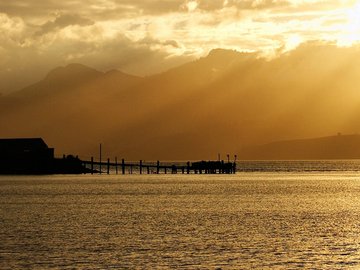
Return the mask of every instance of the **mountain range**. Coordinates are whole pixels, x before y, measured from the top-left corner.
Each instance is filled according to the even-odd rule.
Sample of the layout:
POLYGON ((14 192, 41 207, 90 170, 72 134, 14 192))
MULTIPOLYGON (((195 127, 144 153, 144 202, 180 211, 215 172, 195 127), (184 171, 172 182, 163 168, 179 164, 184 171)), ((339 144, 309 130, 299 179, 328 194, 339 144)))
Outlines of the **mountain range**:
POLYGON ((360 135, 356 134, 350 135, 345 135, 338 134, 338 135, 318 138, 280 141, 262 145, 245 148, 240 155, 240 159, 257 160, 309 160, 332 159, 358 159, 360 156, 360 135))
MULTIPOLYGON (((236 154, 242 158, 270 159, 285 158, 289 159, 306 158, 360 158, 360 152, 350 150, 344 154, 325 155, 314 148, 306 155, 300 151, 301 146, 279 151, 284 147, 270 142, 306 138, 323 137, 340 132, 351 134, 360 131, 360 64, 360 48, 340 48, 328 45, 306 44, 294 50, 272 59, 266 59, 255 53, 245 53, 219 49, 211 51, 209 55, 163 73, 142 78, 114 70, 105 73, 80 64, 72 64, 52 70, 44 79, 16 92, 0 97, 0 137, 43 137, 50 146, 55 147, 58 155, 65 153, 79 154, 83 159, 98 155, 99 142, 103 145, 104 155, 123 157, 130 159, 208 159, 217 157, 217 153, 236 154)), ((326 147, 339 149, 331 144, 326 147)))

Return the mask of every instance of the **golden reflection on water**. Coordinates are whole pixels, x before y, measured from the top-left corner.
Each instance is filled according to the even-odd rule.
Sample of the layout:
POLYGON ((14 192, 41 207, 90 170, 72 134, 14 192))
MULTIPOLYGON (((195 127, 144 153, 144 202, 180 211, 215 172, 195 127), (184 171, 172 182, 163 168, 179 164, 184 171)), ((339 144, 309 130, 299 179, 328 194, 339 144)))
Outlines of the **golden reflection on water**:
POLYGON ((297 269, 347 269, 360 267, 360 173, 241 173, 228 176, 184 175, 80 176, 0 177, 0 269, 22 269, 26 268, 41 269, 154 269, 297 269))

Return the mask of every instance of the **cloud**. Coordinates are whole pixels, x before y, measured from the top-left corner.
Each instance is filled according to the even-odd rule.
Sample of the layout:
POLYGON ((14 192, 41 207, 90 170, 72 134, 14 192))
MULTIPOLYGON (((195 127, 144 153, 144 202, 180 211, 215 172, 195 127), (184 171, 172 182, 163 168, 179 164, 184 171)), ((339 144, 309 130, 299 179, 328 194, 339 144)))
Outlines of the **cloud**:
POLYGON ((154 39, 149 36, 148 36, 136 42, 139 44, 146 45, 149 47, 158 46, 156 45, 165 46, 170 46, 174 48, 179 48, 182 46, 175 40, 167 40, 163 41, 154 39))
POLYGON ((196 10, 197 9, 199 5, 198 1, 194 0, 189 0, 187 1, 181 5, 181 9, 182 9, 188 12, 192 12, 196 10))
POLYGON ((76 25, 81 26, 86 26, 93 25, 94 21, 91 20, 83 17, 72 14, 65 14, 58 16, 55 20, 47 22, 41 26, 39 31, 36 32, 36 35, 41 35, 45 34, 64 28, 68 26, 76 25))
MULTIPOLYGON (((0 35, 0 77, 1 83, 0 92, 7 92, 17 90, 43 78, 53 68, 75 62, 87 65, 103 71, 118 69, 132 74, 145 75, 161 72, 194 59, 194 55, 178 55, 173 52, 181 46, 174 40, 159 40, 149 37, 142 40, 132 40, 123 34, 108 35, 105 29, 97 25, 83 25, 73 24, 75 20, 66 20, 58 26, 53 26, 44 31, 41 37, 30 34, 26 36, 27 31, 18 29, 19 33, 9 40, 6 35, 0 35)), ((0 20, 8 22, 0 27, 0 33, 8 31, 15 25, 23 25, 22 21, 13 20, 7 16, 0 16, 0 20)))
MULTIPOLYGON (((120 18, 128 16, 151 15, 158 15, 171 13, 192 11, 196 9, 208 12, 234 7, 240 10, 248 9, 271 8, 286 4, 290 5, 292 1, 280 0, 145 0, 104 0, 100 1, 96 0, 65 0, 61 1, 53 0, 38 0, 29 2, 28 0, 13 0, 9 1, 0 1, 0 10, 5 13, 11 16, 19 16, 28 20, 34 19, 35 20, 48 18, 56 12, 60 12, 64 14, 72 14, 75 12, 81 16, 90 17, 96 20, 120 18)), ((335 2, 331 0, 326 1, 322 1, 322 3, 335 2)))
POLYGON ((0 32, 2 36, 3 41, 11 39, 12 40, 13 40, 21 38, 24 34, 26 26, 25 22, 20 18, 12 18, 7 15, 8 14, 0 13, 0 32))
POLYGON ((47 70, 70 61, 87 63, 96 68, 118 68, 141 75, 157 72, 188 60, 206 55, 211 49, 219 47, 241 51, 259 51, 270 56, 292 49, 304 42, 318 39, 340 44, 350 45, 360 41, 360 29, 358 21, 352 14, 358 14, 354 0, 326 0, 322 1, 312 0, 307 1, 297 0, 100 0, 38 0, 34 1, 22 0, 0 1, 0 68, 1 78, 8 76, 9 70, 18 74, 31 71, 32 73, 23 76, 37 78, 47 70))

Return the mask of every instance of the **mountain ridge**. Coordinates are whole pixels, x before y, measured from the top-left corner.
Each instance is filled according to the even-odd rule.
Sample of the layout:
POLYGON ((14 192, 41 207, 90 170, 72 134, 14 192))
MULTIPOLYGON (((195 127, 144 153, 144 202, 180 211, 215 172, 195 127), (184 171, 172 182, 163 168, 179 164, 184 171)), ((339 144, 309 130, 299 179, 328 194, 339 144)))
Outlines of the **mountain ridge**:
POLYGON ((73 63, 68 65, 64 66, 57 67, 48 72, 48 74, 41 80, 25 88, 7 95, 8 97, 19 98, 32 98, 48 96, 55 93, 58 91, 73 87, 76 87, 83 84, 87 84, 92 83, 101 78, 106 76, 109 77, 119 77, 118 80, 135 80, 141 78, 131 75, 129 75, 120 71, 114 70, 109 71, 111 72, 102 72, 90 67, 77 63, 73 63))
POLYGON ((360 50, 333 47, 324 45, 318 46, 308 45, 275 59, 262 59, 257 54, 218 50, 212 52, 207 56, 162 73, 142 78, 115 72, 108 72, 95 79, 91 76, 83 82, 77 84, 68 79, 66 86, 53 80, 54 88, 45 85, 43 91, 50 94, 45 96, 26 97, 9 102, 2 98, 0 109, 0 137, 15 136, 42 137, 62 152, 88 156, 96 154, 100 141, 104 145, 109 156, 122 156, 132 159, 203 159, 216 158, 218 153, 241 153, 244 147, 295 138, 313 138, 328 134, 333 134, 339 131, 345 134, 360 132, 360 109, 358 105, 359 94, 356 85, 360 84, 360 67, 356 64, 360 59, 360 50))
POLYGON ((360 134, 350 134, 346 135, 338 134, 339 135, 314 138, 289 140, 280 141, 268 143, 263 145, 250 147, 246 148, 240 153, 239 158, 251 160, 310 160, 333 159, 360 159, 360 134))

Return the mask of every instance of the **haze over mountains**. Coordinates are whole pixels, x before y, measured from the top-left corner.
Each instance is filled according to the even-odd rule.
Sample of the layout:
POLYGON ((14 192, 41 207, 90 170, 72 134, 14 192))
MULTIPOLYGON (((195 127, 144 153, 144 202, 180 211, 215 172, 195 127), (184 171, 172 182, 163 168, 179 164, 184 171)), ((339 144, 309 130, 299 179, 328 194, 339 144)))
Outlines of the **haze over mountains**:
MULTIPOLYGON (((360 48, 339 48, 328 45, 306 44, 293 51, 268 61, 254 53, 242 53, 224 50, 214 50, 206 57, 160 74, 142 78, 115 71, 104 73, 79 64, 53 69, 43 80, 17 92, 0 98, 0 137, 42 137, 61 154, 68 153, 78 154, 82 157, 97 156, 100 141, 104 146, 105 155, 123 157, 130 159, 203 159, 216 158, 217 153, 236 153, 242 158, 267 158, 255 149, 248 146, 265 144, 275 141, 328 136, 339 133, 352 134, 360 131, 360 48)), ((289 159, 304 158, 338 158, 333 155, 320 155, 314 147, 307 156, 299 155, 292 150, 285 156, 289 159)), ((360 158, 359 154, 350 151, 339 158, 360 158)), ((274 154, 271 158, 280 158, 274 154)))
POLYGON ((246 148, 241 152, 240 157, 244 159, 257 160, 291 160, 295 159, 302 160, 331 159, 358 159, 360 156, 360 135, 356 134, 350 135, 340 135, 319 138, 295 140, 281 141, 265 144, 263 145, 246 148))

